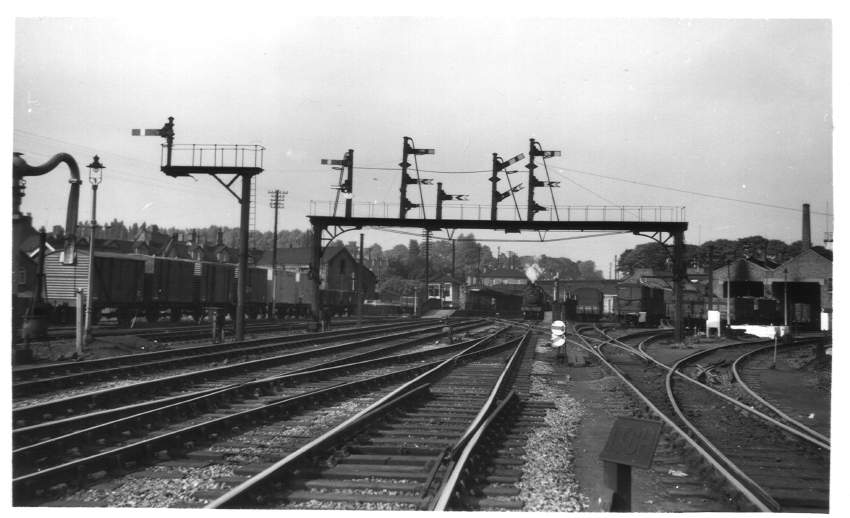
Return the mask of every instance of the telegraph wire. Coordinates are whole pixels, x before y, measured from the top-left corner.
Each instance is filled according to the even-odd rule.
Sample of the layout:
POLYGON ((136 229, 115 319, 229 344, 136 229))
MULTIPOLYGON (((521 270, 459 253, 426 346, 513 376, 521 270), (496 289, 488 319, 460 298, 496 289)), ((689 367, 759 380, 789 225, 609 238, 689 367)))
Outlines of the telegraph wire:
MULTIPOLYGON (((558 167, 561 171, 567 171, 617 181, 629 183, 637 185, 671 191, 703 197, 754 205, 778 209, 798 212, 802 212, 802 208, 794 208, 754 201, 716 195, 700 192, 685 190, 667 186, 663 186, 632 180, 614 177, 577 169, 558 167)), ((831 216, 834 215, 815 211, 811 211, 812 214, 831 216)))

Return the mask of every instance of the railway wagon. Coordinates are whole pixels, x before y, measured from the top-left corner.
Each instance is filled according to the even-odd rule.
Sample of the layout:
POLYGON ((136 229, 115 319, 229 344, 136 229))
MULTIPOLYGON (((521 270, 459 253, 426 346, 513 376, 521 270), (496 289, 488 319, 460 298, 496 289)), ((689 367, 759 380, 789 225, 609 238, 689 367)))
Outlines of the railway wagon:
POLYGON ((768 298, 743 297, 737 297, 732 299, 732 324, 776 324, 781 322, 783 317, 778 309, 779 305, 779 301, 768 298))
POLYGON ((622 283, 617 286, 617 312, 619 320, 626 324, 641 327, 657 326, 666 315, 666 307, 663 289, 632 283, 622 283))
MULTIPOLYGON (((256 267, 248 267, 248 274, 245 289, 245 312, 249 318, 255 319, 261 314, 266 312, 267 305, 270 300, 270 287, 267 282, 267 274, 265 269, 256 267)), ((236 298, 238 291, 238 267, 236 270, 237 274, 234 280, 233 291, 233 299, 232 303, 236 305, 236 298)))
POLYGON ((288 271, 278 271, 273 282, 271 275, 271 269, 266 269, 270 294, 275 306, 274 311, 278 318, 305 318, 310 315, 311 305, 314 289, 306 274, 288 271))
MULTIPOLYGON (((129 322, 135 311, 143 306, 145 290, 144 286, 145 264, 143 257, 114 253, 99 253, 95 256, 92 274, 92 320, 96 323, 104 311, 110 314, 114 313, 120 322, 129 322)), ((45 301, 53 307, 52 320, 65 324, 73 323, 76 310, 76 292, 86 291, 88 287, 89 254, 78 250, 76 264, 68 265, 62 263, 63 251, 57 251, 46 255, 44 269, 46 292, 45 301)))
POLYGON ((602 317, 604 297, 602 291, 596 288, 588 287, 578 287, 573 292, 576 303, 576 319, 585 321, 598 320, 602 317))
POLYGON ((235 301, 236 295, 235 291, 236 285, 234 281, 235 277, 236 266, 228 263, 210 263, 202 262, 195 265, 197 293, 195 299, 199 306, 207 306, 228 307, 235 301))
MULTIPOLYGON (((306 318, 312 316, 312 306, 315 295, 315 290, 312 281, 306 273, 278 270, 275 281, 272 280, 270 268, 262 268, 267 278, 267 303, 274 301, 274 312, 280 318, 306 318)), ((347 315, 352 313, 356 299, 352 290, 341 290, 319 289, 319 305, 328 308, 334 315, 347 315)))
POLYGON ((162 311, 169 310, 171 321, 178 321, 182 315, 184 311, 192 311, 197 303, 194 295, 195 265, 194 261, 157 257, 145 257, 145 317, 150 322, 156 322, 161 315, 162 311))

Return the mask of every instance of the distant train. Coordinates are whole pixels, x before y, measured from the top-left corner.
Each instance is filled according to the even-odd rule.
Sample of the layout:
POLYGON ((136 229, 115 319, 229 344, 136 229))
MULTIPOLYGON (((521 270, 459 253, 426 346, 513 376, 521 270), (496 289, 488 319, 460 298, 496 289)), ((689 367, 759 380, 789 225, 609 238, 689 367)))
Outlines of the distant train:
MULTIPOLYGON (((92 313, 94 323, 102 316, 115 316, 120 324, 127 324, 135 316, 145 316, 148 321, 155 322, 165 315, 173 321, 179 321, 185 314, 199 322, 208 307, 218 307, 235 318, 237 295, 238 269, 235 264, 209 262, 134 254, 98 252, 95 257, 92 275, 92 313)), ((245 291, 244 312, 249 319, 274 312, 280 317, 311 317, 313 300, 316 295, 308 276, 279 271, 273 283, 269 268, 249 267, 245 291)), ((51 321, 67 324, 74 321, 76 292, 87 288, 89 256, 86 252, 78 251, 76 265, 62 265, 61 251, 46 255, 44 268, 46 291, 45 300, 51 306, 51 321)), ((338 315, 352 313, 355 298, 353 291, 337 290, 319 290, 319 305, 338 315)))
POLYGON ((523 320, 529 320, 538 321, 543 319, 545 311, 549 310, 550 306, 550 298, 546 292, 537 284, 529 281, 523 291, 521 308, 523 320))

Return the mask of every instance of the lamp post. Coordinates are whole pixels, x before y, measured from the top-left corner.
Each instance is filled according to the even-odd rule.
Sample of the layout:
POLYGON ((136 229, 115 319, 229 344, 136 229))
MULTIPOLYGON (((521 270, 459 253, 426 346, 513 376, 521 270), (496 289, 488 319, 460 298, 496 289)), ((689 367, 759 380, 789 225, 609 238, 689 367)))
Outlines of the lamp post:
POLYGON ((92 340, 91 330, 93 298, 92 290, 93 284, 94 252, 94 244, 97 224, 96 223, 96 204, 98 187, 102 180, 102 170, 106 168, 101 164, 97 155, 95 155, 91 164, 86 167, 89 169, 89 181, 92 186, 92 206, 91 227, 89 247, 89 262, 87 276, 86 307, 84 327, 85 331, 86 343, 92 340))

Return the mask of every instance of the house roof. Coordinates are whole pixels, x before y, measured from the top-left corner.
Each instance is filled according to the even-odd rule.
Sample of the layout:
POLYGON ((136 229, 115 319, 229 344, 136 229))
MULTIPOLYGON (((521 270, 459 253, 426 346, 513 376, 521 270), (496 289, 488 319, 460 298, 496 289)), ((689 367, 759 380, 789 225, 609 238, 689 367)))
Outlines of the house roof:
MULTIPOLYGON (((277 265, 309 265, 312 257, 312 251, 310 247, 300 247, 296 248, 277 248, 277 265)), ((322 255, 321 261, 323 264, 329 262, 338 254, 344 251, 350 256, 350 255, 344 247, 329 247, 322 255)), ((257 262, 258 265, 271 265, 273 254, 271 250, 265 250, 257 262)))

